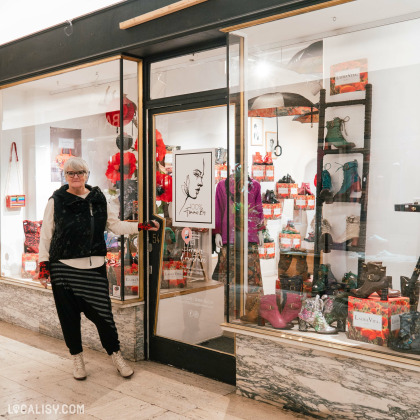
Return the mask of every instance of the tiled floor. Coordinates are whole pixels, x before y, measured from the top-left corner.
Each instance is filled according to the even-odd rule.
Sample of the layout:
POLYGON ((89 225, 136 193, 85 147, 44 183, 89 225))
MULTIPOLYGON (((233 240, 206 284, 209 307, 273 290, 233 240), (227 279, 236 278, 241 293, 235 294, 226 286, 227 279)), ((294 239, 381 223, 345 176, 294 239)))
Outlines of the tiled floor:
POLYGON ((286 420, 306 417, 281 410, 272 406, 236 395, 234 387, 177 369, 152 362, 129 363, 135 368, 135 373, 131 379, 121 378, 117 373, 109 357, 104 353, 85 349, 85 359, 88 376, 85 381, 75 381, 72 376, 72 365, 66 346, 62 341, 9 324, 0 321, 0 418, 26 419, 110 419, 114 420, 143 419, 175 420, 188 419, 230 420, 239 419, 260 420, 282 419, 286 420), (76 409, 76 405, 83 405, 84 414, 68 415, 76 409))

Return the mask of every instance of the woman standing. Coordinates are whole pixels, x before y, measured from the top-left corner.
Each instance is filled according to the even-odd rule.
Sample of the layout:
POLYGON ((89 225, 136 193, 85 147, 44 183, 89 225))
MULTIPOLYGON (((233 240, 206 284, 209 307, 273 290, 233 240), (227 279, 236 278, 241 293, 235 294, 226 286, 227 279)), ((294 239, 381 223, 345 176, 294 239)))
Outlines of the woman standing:
POLYGON ((111 210, 104 195, 98 187, 92 187, 86 184, 89 172, 87 163, 79 157, 74 157, 67 160, 63 169, 68 185, 64 185, 53 193, 46 207, 41 232, 39 252, 40 270, 38 278, 45 288, 50 278, 57 311, 65 341, 74 362, 74 379, 85 379, 87 375, 85 369, 81 336, 81 312, 96 325, 102 345, 112 359, 119 373, 124 377, 130 377, 134 372, 126 363, 121 354, 117 331, 113 317, 106 273, 105 258, 107 250, 104 238, 104 231, 109 230, 116 234, 134 234, 143 229, 158 230, 160 225, 156 222, 146 224, 146 225, 120 221, 111 210))

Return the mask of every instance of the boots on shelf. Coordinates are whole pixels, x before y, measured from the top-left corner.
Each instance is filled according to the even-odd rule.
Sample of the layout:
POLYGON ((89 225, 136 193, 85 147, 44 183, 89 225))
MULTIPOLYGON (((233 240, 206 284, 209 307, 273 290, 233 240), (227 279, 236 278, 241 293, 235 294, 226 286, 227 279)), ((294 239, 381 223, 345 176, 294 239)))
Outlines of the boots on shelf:
POLYGON ((293 234, 299 234, 300 232, 295 228, 293 220, 288 220, 287 223, 287 225, 283 227, 282 232, 282 233, 293 234))
POLYGON ((272 154, 272 152, 267 152, 263 159, 263 163, 266 165, 273 165, 272 154))
POLYGON ((404 276, 400 276, 401 295, 405 297, 410 297, 410 305, 411 311, 417 311, 418 304, 419 300, 420 288, 420 280, 411 281, 409 277, 404 276))
POLYGON ((308 326, 314 328, 316 333, 323 334, 337 334, 337 329, 329 325, 324 317, 323 312, 323 303, 318 294, 315 298, 309 298, 303 301, 301 309, 298 316, 299 318, 299 330, 304 332, 308 331, 308 326))
POLYGON ((414 311, 412 312, 403 313, 400 317, 400 330, 398 334, 398 338, 390 342, 390 346, 393 350, 401 352, 416 354, 420 354, 420 312, 414 311))
MULTIPOLYGON (((259 315, 262 320, 268 321, 274 328, 281 329, 291 329, 293 325, 289 322, 285 321, 284 317, 280 314, 277 303, 276 295, 265 295, 261 297, 260 304, 260 310, 259 315)), ((264 322, 259 322, 262 324, 264 322)))
POLYGON ((240 320, 247 323, 253 323, 257 324, 258 322, 259 310, 260 304, 260 300, 261 296, 260 293, 250 293, 246 295, 245 310, 245 315, 241 316, 240 320))
POLYGON ((380 293, 381 290, 389 287, 390 279, 392 280, 392 278, 386 276, 386 268, 374 263, 367 263, 367 274, 363 286, 356 289, 350 289, 350 295, 360 298, 368 298, 372 293, 376 292, 380 293))
POLYGON ((260 153, 261 152, 256 152, 253 156, 252 160, 254 165, 262 165, 264 164, 263 159, 260 153))
POLYGON ((351 118, 347 117, 344 119, 338 118, 340 117, 335 117, 332 121, 328 121, 326 124, 327 130, 327 134, 325 140, 325 148, 329 148, 329 146, 334 145, 338 149, 348 150, 354 148, 356 144, 349 142, 343 137, 343 131, 346 136, 347 134, 345 127, 345 123, 351 118))
POLYGON ((361 182, 360 178, 358 174, 358 164, 357 160, 345 163, 344 165, 337 169, 337 171, 342 168, 343 170, 343 182, 340 190, 334 195, 333 202, 360 202, 361 188, 361 182))
POLYGON ((343 279, 342 277, 342 282, 345 287, 346 290, 355 289, 358 287, 358 276, 350 271, 350 272, 344 274, 343 279))
POLYGON ((298 293, 289 292, 285 292, 286 297, 284 306, 281 312, 282 317, 285 322, 289 323, 298 317, 298 315, 301 309, 303 296, 298 293))
POLYGON ((319 244, 320 250, 321 250, 325 253, 330 253, 333 242, 332 233, 332 228, 330 223, 326 219, 322 219, 321 224, 321 235, 319 240, 319 244))
POLYGON ((276 182, 281 183, 290 183, 294 184, 295 182, 292 178, 290 174, 286 174, 288 175, 283 176, 283 178, 281 178, 276 182))
POLYGON ((348 293, 341 293, 335 296, 331 296, 323 295, 322 299, 324 303, 324 307, 323 314, 326 320, 329 325, 336 321, 337 323, 337 330, 341 332, 346 332, 346 322, 348 314, 348 293))
POLYGON ((346 244, 356 247, 358 243, 360 228, 360 216, 348 216, 346 219, 346 228, 344 232, 338 240, 337 243, 346 244))
POLYGON ((266 227, 262 232, 264 243, 273 243, 274 241, 274 239, 270 236, 268 231, 266 227))
POLYGON ((332 186, 331 176, 328 170, 324 169, 321 174, 321 184, 320 199, 324 201, 327 205, 333 203, 333 199, 332 186))
POLYGON ((360 275, 357 280, 357 284, 357 288, 361 288, 365 282, 369 273, 370 273, 368 270, 372 271, 374 266, 381 267, 382 267, 382 262, 364 262, 363 261, 360 275), (369 263, 369 268, 368 266, 369 263))
POLYGON ((301 186, 298 190, 298 194, 301 195, 315 195, 311 192, 310 187, 310 183, 306 183, 302 182, 301 186))

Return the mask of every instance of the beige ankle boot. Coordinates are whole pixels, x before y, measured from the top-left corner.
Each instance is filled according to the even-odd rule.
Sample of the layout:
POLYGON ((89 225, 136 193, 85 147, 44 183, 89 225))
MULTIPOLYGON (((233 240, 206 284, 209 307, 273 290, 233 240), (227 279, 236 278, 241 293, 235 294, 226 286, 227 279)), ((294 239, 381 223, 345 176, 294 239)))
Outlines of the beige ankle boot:
POLYGON ((76 355, 72 355, 73 361, 73 374, 74 378, 78 380, 82 380, 86 379, 87 374, 85 368, 84 360, 83 358, 83 354, 82 352, 76 355))
POLYGON ((124 378, 130 377, 134 373, 133 369, 129 366, 127 364, 122 355, 120 351, 112 353, 112 358, 113 362, 121 376, 126 377, 124 378))
POLYGON ((350 245, 353 246, 358 246, 358 242, 360 230, 360 217, 358 216, 348 216, 346 219, 346 229, 337 242, 339 243, 343 243, 349 241, 351 241, 350 245))

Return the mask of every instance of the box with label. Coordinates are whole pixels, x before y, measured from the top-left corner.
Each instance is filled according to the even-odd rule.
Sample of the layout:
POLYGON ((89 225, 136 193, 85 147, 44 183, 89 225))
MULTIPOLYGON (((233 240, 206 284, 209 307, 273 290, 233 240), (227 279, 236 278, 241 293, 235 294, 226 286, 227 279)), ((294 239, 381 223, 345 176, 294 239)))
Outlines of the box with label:
POLYGON ((280 248, 283 249, 300 249, 301 247, 301 236, 302 235, 298 234, 279 233, 279 240, 280 248))
POLYGON ((383 346, 387 346, 390 339, 397 337, 400 329, 400 314, 410 311, 409 298, 405 297, 390 298, 386 301, 381 301, 379 297, 371 297, 364 299, 349 296, 348 302, 347 337, 354 340, 370 343, 383 346))
POLYGON ((21 271, 23 279, 24 278, 32 278, 36 276, 38 274, 39 270, 39 263, 38 265, 39 254, 31 253, 23 253, 22 256, 22 267, 21 271))
POLYGON ((182 288, 186 287, 187 283, 187 271, 186 267, 184 263, 180 261, 164 261, 162 271, 162 279, 161 288, 182 288))
POLYGON ((266 182, 270 182, 274 181, 274 165, 266 165, 265 168, 265 174, 264 181, 266 182))
POLYGON ((271 220, 275 220, 281 218, 282 214, 282 204, 280 203, 273 203, 275 204, 267 203, 263 203, 263 214, 265 219, 271 220))
POLYGON ((259 258, 262 259, 266 259, 266 248, 264 246, 260 247, 260 246, 258 247, 259 253, 259 258))
POLYGON ((313 195, 307 195, 306 198, 306 210, 314 210, 315 208, 315 196, 313 195))
POLYGON ((252 178, 253 178, 258 181, 264 181, 265 175, 265 165, 252 165, 252 178))
POLYGON ((225 164, 216 164, 215 167, 215 182, 217 183, 221 181, 222 180, 227 178, 227 165, 225 164))
POLYGON ((265 253, 265 259, 274 259, 275 257, 275 243, 273 242, 269 243, 264 243, 265 253))
POLYGON ((294 199, 294 209, 299 210, 305 210, 307 206, 307 204, 306 195, 297 195, 294 199))
POLYGON ((280 198, 295 198, 298 194, 298 184, 286 183, 276 183, 276 189, 277 197, 280 198))

